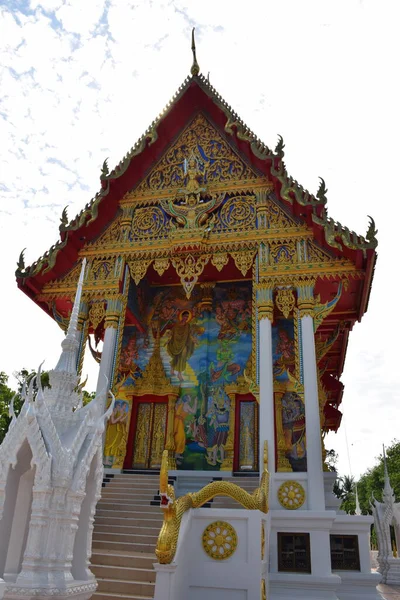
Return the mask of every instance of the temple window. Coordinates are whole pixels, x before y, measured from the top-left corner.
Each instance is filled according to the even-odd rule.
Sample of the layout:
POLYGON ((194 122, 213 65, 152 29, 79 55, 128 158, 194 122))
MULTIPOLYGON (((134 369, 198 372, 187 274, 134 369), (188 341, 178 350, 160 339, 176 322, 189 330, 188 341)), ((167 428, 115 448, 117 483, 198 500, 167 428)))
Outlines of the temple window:
POLYGON ((284 533, 278 532, 278 571, 290 572, 311 573, 310 546, 310 535, 307 533, 284 533))
POLYGON ((358 541, 358 535, 330 535, 331 560, 332 570, 349 570, 360 571, 360 565, 358 541))

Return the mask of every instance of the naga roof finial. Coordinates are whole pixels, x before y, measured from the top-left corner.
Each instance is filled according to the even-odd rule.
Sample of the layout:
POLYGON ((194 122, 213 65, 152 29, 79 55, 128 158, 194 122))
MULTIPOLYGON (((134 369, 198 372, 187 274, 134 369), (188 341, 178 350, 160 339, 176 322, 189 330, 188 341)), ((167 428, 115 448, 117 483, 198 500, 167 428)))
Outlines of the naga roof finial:
POLYGON ((196 50, 194 32, 195 32, 195 28, 193 26, 192 33, 192 44, 191 48, 193 55, 193 61, 191 69, 191 73, 193 76, 197 76, 200 72, 200 68, 196 58, 196 50))

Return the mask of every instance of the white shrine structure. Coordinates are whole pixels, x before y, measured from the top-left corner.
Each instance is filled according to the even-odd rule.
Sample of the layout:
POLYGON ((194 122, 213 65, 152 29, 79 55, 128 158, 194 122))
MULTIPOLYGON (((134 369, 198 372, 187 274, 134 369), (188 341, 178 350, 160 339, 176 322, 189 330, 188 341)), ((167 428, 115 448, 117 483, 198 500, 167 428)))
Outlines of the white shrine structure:
POLYGON ((103 474, 102 453, 102 436, 107 418, 112 411, 113 405, 103 415, 106 389, 87 405, 82 407, 82 393, 76 371, 78 343, 77 334, 78 317, 86 260, 84 260, 67 334, 62 343, 62 352, 56 367, 49 374, 50 387, 42 388, 39 373, 22 391, 23 405, 18 417, 13 416, 8 432, 0 448, 0 571, 4 598, 34 598, 39 599, 51 597, 89 599, 96 588, 96 581, 89 568, 95 507, 100 495, 103 474), (38 390, 34 390, 35 380, 38 390))
POLYGON ((377 558, 379 567, 378 569, 382 577, 382 583, 400 586, 400 559, 394 555, 391 540, 391 533, 390 528, 393 527, 396 546, 399 549, 400 537, 400 503, 396 502, 394 493, 390 483, 387 467, 385 448, 383 448, 384 466, 384 488, 381 502, 372 497, 371 505, 378 545, 378 554, 377 558))

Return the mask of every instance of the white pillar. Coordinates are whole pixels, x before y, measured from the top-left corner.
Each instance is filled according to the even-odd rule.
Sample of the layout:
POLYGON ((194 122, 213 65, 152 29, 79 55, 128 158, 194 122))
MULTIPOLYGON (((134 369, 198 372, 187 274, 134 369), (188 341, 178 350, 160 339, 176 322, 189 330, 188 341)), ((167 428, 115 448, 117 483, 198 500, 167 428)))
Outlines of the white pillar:
POLYGON ((313 294, 313 285, 304 285, 298 288, 298 303, 301 320, 301 337, 303 362, 304 395, 305 409, 307 453, 308 493, 308 505, 310 510, 325 510, 324 481, 323 477, 321 431, 318 391, 318 378, 316 360, 313 314, 314 299, 313 294))
POLYGON ((259 463, 260 477, 263 469, 263 451, 264 441, 266 440, 268 444, 268 468, 270 473, 275 473, 275 439, 273 381, 272 329, 273 311, 273 288, 257 284, 257 306, 259 323, 258 356, 259 390, 259 463))
MULTIPOLYGON (((116 349, 118 338, 118 330, 122 307, 121 301, 117 299, 112 299, 107 301, 107 307, 105 321, 105 333, 103 343, 103 347, 97 384, 96 391, 96 395, 108 390, 111 387, 116 349)), ((105 400, 107 397, 107 392, 104 396, 105 400)))

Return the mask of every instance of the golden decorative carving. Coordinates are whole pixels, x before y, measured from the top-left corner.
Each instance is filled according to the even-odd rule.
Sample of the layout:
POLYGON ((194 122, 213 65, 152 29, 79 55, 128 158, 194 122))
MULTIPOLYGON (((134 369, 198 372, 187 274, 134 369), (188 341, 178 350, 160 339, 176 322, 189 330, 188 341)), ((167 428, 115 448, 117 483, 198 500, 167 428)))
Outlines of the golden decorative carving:
POLYGON ((316 331, 326 317, 333 311, 340 299, 343 287, 343 283, 340 281, 336 295, 334 298, 325 303, 320 303, 320 296, 318 295, 316 299, 313 312, 314 324, 314 331, 316 331))
POLYGON ((297 303, 299 311, 300 318, 305 316, 309 316, 314 317, 314 305, 315 307, 314 291, 315 279, 306 279, 303 281, 298 281, 297 284, 298 299, 297 303))
POLYGON ((164 512, 164 521, 157 541, 156 554, 160 564, 169 564, 174 560, 182 517, 187 510, 200 507, 208 501, 218 495, 228 496, 234 499, 247 509, 268 512, 268 499, 269 483, 268 462, 267 443, 264 442, 264 462, 260 485, 251 495, 235 484, 223 481, 215 481, 207 485, 198 492, 188 494, 176 499, 173 486, 168 483, 168 451, 164 450, 160 474, 160 484, 161 506, 164 512))
POLYGON ((283 314, 286 320, 292 312, 295 306, 295 298, 292 289, 282 288, 284 289, 278 289, 275 301, 278 308, 283 314))
POLYGON ((273 288, 271 285, 262 283, 253 283, 253 289, 256 295, 256 303, 258 319, 261 320, 267 318, 272 322, 274 317, 273 288))
POLYGON ((304 504, 305 500, 305 491, 302 485, 295 481, 285 481, 278 489, 278 499, 281 505, 285 508, 290 510, 294 510, 300 508, 304 504))
POLYGON ((165 372, 161 357, 160 348, 160 335, 158 330, 153 332, 154 338, 154 346, 153 353, 143 373, 142 377, 137 380, 133 392, 134 396, 150 395, 163 396, 171 394, 179 395, 179 388, 172 385, 165 372))
POLYGON ((226 443, 224 447, 224 459, 221 465, 221 471, 233 471, 234 453, 235 422, 236 404, 236 384, 227 384, 224 388, 225 393, 229 397, 230 401, 229 414, 229 428, 228 435, 226 443))
POLYGON ((168 258, 158 258, 160 259, 155 259, 153 263, 153 267, 160 277, 161 276, 162 276, 165 271, 169 268, 170 264, 170 262, 168 258))
POLYGON ((147 465, 150 448, 149 425, 151 418, 151 411, 152 405, 149 403, 140 403, 138 409, 135 440, 134 446, 133 465, 137 468, 147 468, 147 465))
POLYGON ((150 207, 138 208, 136 209, 132 220, 132 233, 134 237, 141 238, 151 238, 159 236, 162 233, 165 226, 165 218, 161 209, 155 206, 148 206, 150 207))
POLYGON ((264 522, 262 522, 261 527, 261 560, 264 561, 265 557, 265 544, 266 540, 265 531, 265 526, 264 522))
POLYGON ((247 276, 246 275, 253 264, 255 253, 255 251, 247 251, 242 252, 229 252, 234 260, 237 269, 241 272, 243 276, 247 276))
POLYGON ((236 550, 238 543, 236 532, 232 525, 224 521, 217 521, 208 525, 205 529, 202 536, 202 543, 204 551, 212 558, 215 560, 223 560, 229 558, 236 550))
POLYGON ((261 581, 261 600, 267 600, 266 589, 266 583, 264 577, 261 581))
POLYGON ((91 303, 89 310, 88 317, 91 324, 93 330, 96 330, 99 325, 105 317, 106 313, 104 302, 100 301, 101 302, 95 302, 91 303))
POLYGON ((119 215, 108 227, 103 234, 98 237, 94 242, 88 243, 87 248, 92 250, 97 249, 102 250, 106 247, 110 245, 115 244, 121 241, 121 218, 119 215))
POLYGON ((286 455, 287 451, 283 428, 282 417, 282 399, 283 393, 275 392, 275 409, 276 431, 277 441, 276 439, 277 451, 277 463, 276 468, 277 472, 292 472, 293 470, 288 459, 286 455))
POLYGON ((139 260, 135 260, 131 261, 127 260, 127 263, 129 267, 132 278, 137 286, 146 274, 148 268, 152 261, 152 260, 141 259, 139 260))
POLYGON ((153 403, 153 422, 152 437, 150 455, 150 468, 159 468, 161 464, 164 447, 165 433, 167 417, 167 406, 163 403, 153 403))
POLYGON ((213 254, 211 260, 211 264, 216 267, 219 272, 221 272, 223 268, 223 267, 227 265, 229 261, 229 258, 227 253, 215 253, 217 254, 213 254))
POLYGON ((108 260, 98 259, 94 259, 89 265, 87 277, 87 281, 105 281, 113 276, 114 265, 114 261, 108 260))
POLYGON ((278 264, 282 265, 297 262, 297 251, 296 240, 288 240, 283 242, 281 241, 277 242, 273 241, 270 244, 269 248, 270 260, 271 264, 278 264))
POLYGON ((187 297, 189 299, 192 291, 197 282, 199 277, 203 271, 210 258, 210 255, 205 254, 197 256, 193 256, 191 253, 183 257, 176 256, 171 259, 173 265, 176 270, 178 276, 179 276, 187 297))
POLYGON ((315 262, 319 263, 326 262, 331 262, 336 259, 334 256, 330 256, 327 252, 321 249, 314 243, 310 240, 307 240, 307 244, 306 248, 307 256, 306 258, 307 262, 315 262))
POLYGON ((202 113, 196 115, 172 146, 135 191, 136 195, 143 195, 152 191, 158 191, 164 189, 182 188, 188 178, 184 168, 184 161, 192 155, 197 155, 199 146, 202 150, 202 159, 201 170, 203 184, 256 178, 257 174, 250 169, 213 126, 202 113))
POLYGON ((256 212, 255 214, 255 196, 242 196, 234 196, 228 199, 223 205, 219 213, 219 217, 222 225, 231 230, 246 229, 253 228, 255 225, 256 212))
POLYGON ((169 393, 168 400, 167 432, 165 449, 168 453, 168 469, 172 470, 176 470, 175 449, 174 429, 175 413, 175 407, 178 395, 170 394, 169 393))

